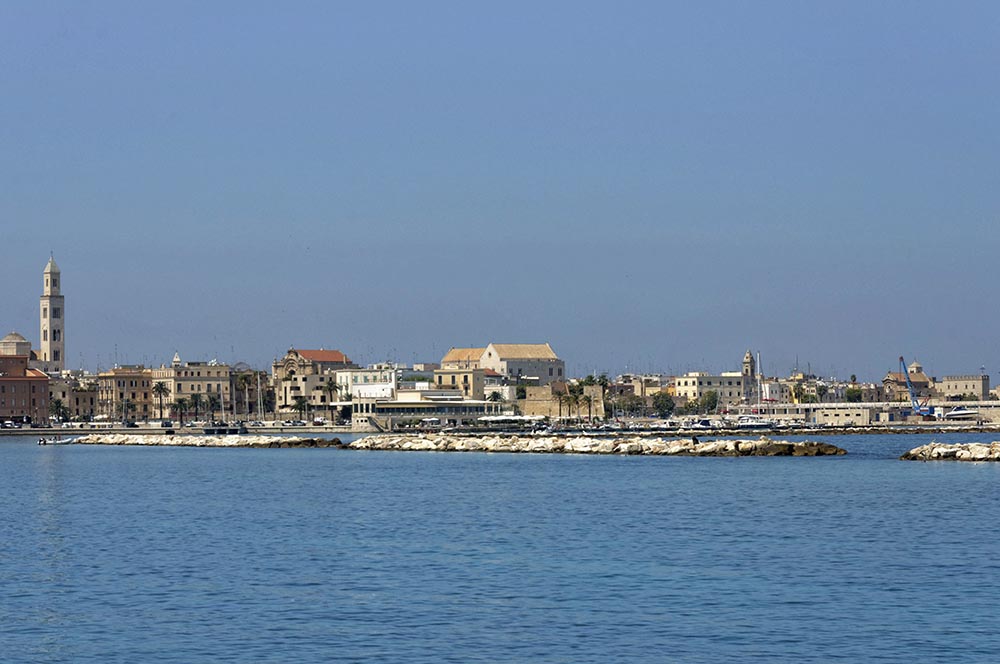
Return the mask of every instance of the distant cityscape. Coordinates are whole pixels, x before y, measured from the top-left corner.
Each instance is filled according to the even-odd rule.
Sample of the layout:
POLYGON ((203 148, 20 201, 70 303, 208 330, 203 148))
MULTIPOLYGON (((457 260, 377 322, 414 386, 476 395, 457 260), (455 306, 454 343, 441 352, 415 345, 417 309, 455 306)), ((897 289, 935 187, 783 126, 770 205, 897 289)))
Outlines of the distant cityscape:
POLYGON ((532 423, 544 421, 585 423, 680 418, 767 418, 771 421, 846 426, 933 419, 1000 420, 1000 388, 991 388, 988 374, 931 376, 918 361, 900 362, 900 371, 887 373, 880 383, 827 379, 799 370, 784 377, 762 375, 758 355, 747 349, 731 371, 712 373, 695 371, 679 375, 641 374, 566 376, 566 364, 548 342, 512 343, 486 340, 478 347, 452 347, 443 357, 410 364, 387 362, 358 366, 343 350, 291 348, 268 368, 175 356, 168 366, 118 365, 98 373, 66 369, 67 317, 61 272, 53 256, 43 268, 37 346, 15 330, 0 339, 0 422, 3 426, 65 424, 195 423, 217 421, 242 421, 261 426, 271 422, 341 426, 360 431, 459 426, 486 422, 532 423))

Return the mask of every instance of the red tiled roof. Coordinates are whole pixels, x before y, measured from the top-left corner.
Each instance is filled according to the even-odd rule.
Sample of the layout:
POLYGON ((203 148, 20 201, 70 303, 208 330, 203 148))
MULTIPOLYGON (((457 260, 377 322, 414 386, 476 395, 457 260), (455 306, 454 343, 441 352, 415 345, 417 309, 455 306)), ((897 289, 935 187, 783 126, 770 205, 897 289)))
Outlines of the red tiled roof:
POLYGON ((296 352, 305 359, 316 362, 327 363, 331 363, 350 364, 350 360, 345 354, 338 350, 310 350, 296 349, 296 352))
POLYGON ((483 375, 493 377, 499 377, 503 375, 501 374, 496 371, 492 369, 486 368, 483 375))

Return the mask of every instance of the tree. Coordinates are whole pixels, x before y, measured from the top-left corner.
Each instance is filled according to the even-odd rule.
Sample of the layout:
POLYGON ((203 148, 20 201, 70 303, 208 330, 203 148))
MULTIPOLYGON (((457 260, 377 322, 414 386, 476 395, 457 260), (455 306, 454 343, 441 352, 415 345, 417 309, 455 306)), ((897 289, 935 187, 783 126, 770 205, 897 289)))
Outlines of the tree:
POLYGON ((306 411, 308 410, 309 404, 308 398, 301 396, 296 396, 293 400, 296 411, 298 411, 300 420, 304 420, 306 411))
POLYGON ((204 402, 202 395, 199 393, 193 393, 189 399, 190 406, 194 412, 194 419, 198 421, 199 417, 200 409, 204 402))
POLYGON ((243 390, 244 396, 245 415, 249 418, 250 411, 249 390, 255 375, 253 372, 243 372, 237 376, 237 389, 243 390))
POLYGON ((60 421, 66 421, 69 417, 69 410, 62 401, 61 399, 56 398, 51 400, 49 407, 50 414, 60 421))
POLYGON ((185 415, 190 404, 189 400, 185 398, 179 398, 172 403, 172 407, 178 416, 180 425, 183 426, 185 415))
POLYGON ((703 393, 699 401, 699 409, 704 413, 709 413, 715 410, 718 405, 718 393, 714 390, 710 390, 703 393))
POLYGON ((592 421, 592 408, 594 399, 591 395, 585 394, 580 397, 580 402, 586 406, 588 410, 588 421, 592 421))
POLYGON ((671 396, 665 392, 659 392, 652 396, 652 405, 655 412, 661 417, 666 418, 673 414, 675 407, 675 403, 671 396))
POLYGON ((164 404, 164 399, 170 395, 170 390, 166 383, 162 381, 157 381, 153 386, 152 391, 153 395, 157 397, 158 401, 159 415, 159 419, 163 420, 164 404))
POLYGON ((334 395, 339 393, 341 388, 340 387, 333 378, 328 378, 326 382, 323 385, 323 390, 327 393, 328 405, 328 416, 331 424, 335 423, 334 422, 333 406, 334 400, 334 395))
POLYGON ((863 393, 861 389, 856 387, 849 387, 845 389, 844 396, 846 402, 853 403, 859 403, 862 401, 863 393))
POLYGON ((816 387, 816 392, 819 401, 822 401, 825 396, 829 391, 829 387, 824 384, 818 384, 816 387))
POLYGON ((855 374, 851 374, 850 379, 850 381, 852 385, 856 383, 857 382, 857 378, 855 374))
POLYGON ((221 408, 221 401, 220 397, 214 394, 210 394, 207 399, 207 407, 210 411, 210 419, 215 422, 215 412, 221 408))

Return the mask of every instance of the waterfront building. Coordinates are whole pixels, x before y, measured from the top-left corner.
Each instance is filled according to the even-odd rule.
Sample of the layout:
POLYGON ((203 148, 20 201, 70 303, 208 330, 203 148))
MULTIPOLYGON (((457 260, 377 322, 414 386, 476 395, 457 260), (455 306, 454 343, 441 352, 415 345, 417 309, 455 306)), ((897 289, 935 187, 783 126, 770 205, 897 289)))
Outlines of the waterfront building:
POLYGON ((50 377, 49 385, 50 407, 52 416, 56 415, 56 399, 63 406, 66 418, 73 420, 88 421, 93 419, 98 412, 97 408, 99 399, 98 381, 96 376, 79 372, 73 372, 73 374, 56 377, 50 377))
MULTIPOLYGON (((434 383, 437 389, 451 389, 460 390, 466 399, 482 400, 486 398, 485 389, 486 369, 480 368, 457 368, 455 369, 441 369, 434 371, 434 383)), ((499 378, 499 374, 493 370, 489 370, 495 379, 499 378)))
POLYGON ((29 361, 34 360, 34 354, 31 348, 31 343, 17 332, 13 331, 0 339, 0 355, 12 356, 16 355, 29 357, 29 361))
POLYGON ((335 394, 344 402, 355 397, 386 398, 391 398, 398 386, 402 371, 390 365, 374 365, 368 368, 340 369, 335 372, 335 381, 340 390, 335 394))
MULTIPOLYGON (((219 400, 219 408, 215 411, 224 413, 232 408, 232 368, 214 360, 207 362, 183 362, 176 352, 170 365, 152 369, 152 384, 165 383, 169 395, 164 398, 165 409, 178 400, 185 399, 189 401, 196 396, 203 403, 198 409, 199 418, 202 414, 211 415, 208 402, 213 396, 219 400)), ((159 398, 153 400, 159 417, 159 398)))
POLYGON ((327 406, 329 393, 328 384, 336 386, 335 394, 343 389, 343 384, 337 378, 337 371, 359 368, 345 354, 338 350, 289 348, 285 356, 272 364, 272 378, 275 394, 277 410, 296 408, 296 398, 305 398, 311 406, 327 406))
POLYGON ((484 400, 464 399, 459 390, 449 389, 442 390, 426 389, 422 390, 398 390, 393 399, 363 397, 352 399, 352 428, 359 430, 390 430, 403 426, 456 425, 476 423, 481 416, 500 414, 501 403, 484 400))
POLYGON ((678 398, 688 401, 698 401, 702 396, 711 391, 715 391, 720 406, 737 405, 746 401, 746 383, 742 372, 723 372, 717 375, 713 375, 706 372, 689 372, 675 379, 675 391, 678 398))
POLYGON ((502 344, 490 343, 480 357, 479 364, 481 368, 494 370, 512 382, 542 385, 565 380, 565 362, 558 357, 548 343, 538 344, 502 344))
POLYGON ((97 417, 104 420, 119 421, 149 420, 152 412, 152 370, 142 365, 120 365, 97 375, 97 417))
POLYGON ((33 422, 47 423, 49 416, 48 376, 40 370, 29 367, 30 354, 0 354, 0 421, 33 422))
POLYGON ((51 256, 43 271, 43 293, 40 299, 40 349, 37 354, 38 368, 48 373, 60 373, 65 365, 65 299, 61 292, 61 272, 51 256))
POLYGON ((985 374, 977 374, 975 375, 962 375, 944 376, 941 380, 934 383, 934 390, 939 397, 951 400, 964 399, 979 401, 988 399, 990 394, 990 383, 989 376, 985 374))
POLYGON ((475 369, 480 368, 480 360, 486 348, 458 348, 452 347, 442 359, 439 369, 475 369))

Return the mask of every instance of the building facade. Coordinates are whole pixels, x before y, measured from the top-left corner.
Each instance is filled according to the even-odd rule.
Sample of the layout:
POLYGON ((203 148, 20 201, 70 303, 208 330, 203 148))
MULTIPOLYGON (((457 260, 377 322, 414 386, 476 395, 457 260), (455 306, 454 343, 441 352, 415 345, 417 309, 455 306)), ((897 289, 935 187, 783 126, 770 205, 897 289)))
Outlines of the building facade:
POLYGON ((99 373, 97 379, 97 416, 101 419, 112 421, 124 421, 149 420, 152 412, 152 370, 141 365, 124 365, 115 367, 108 371, 99 373))
MULTIPOLYGON (((183 362, 177 353, 169 366, 163 366, 151 370, 152 387, 159 383, 165 383, 168 393, 163 402, 168 406, 183 398, 189 402, 194 396, 201 404, 198 409, 198 414, 209 413, 209 400, 213 397, 218 399, 219 407, 215 412, 225 412, 232 409, 232 395, 233 391, 231 366, 214 362, 183 362)), ((159 398, 154 401, 159 415, 159 398)))
POLYGON ((49 417, 48 377, 44 372, 29 367, 30 355, 0 355, 0 420, 22 422, 47 422, 49 417))
POLYGON ((479 366, 485 369, 491 369, 513 382, 523 382, 543 386, 553 382, 565 380, 565 362, 558 357, 548 343, 540 344, 500 344, 490 343, 480 357, 479 366))

